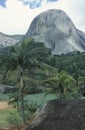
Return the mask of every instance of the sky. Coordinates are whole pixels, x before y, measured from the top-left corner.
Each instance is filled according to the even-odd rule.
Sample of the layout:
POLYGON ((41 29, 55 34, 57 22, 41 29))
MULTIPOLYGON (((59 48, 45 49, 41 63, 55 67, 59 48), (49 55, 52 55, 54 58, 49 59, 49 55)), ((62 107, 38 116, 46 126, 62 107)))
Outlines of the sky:
POLYGON ((0 32, 2 32, 6 34, 25 34, 27 31, 32 21, 36 16, 42 12, 47 10, 50 9, 60 9, 66 12, 67 14, 71 19, 77 28, 85 32, 85 15, 84 17, 85 9, 85 0, 0 0, 0 32))

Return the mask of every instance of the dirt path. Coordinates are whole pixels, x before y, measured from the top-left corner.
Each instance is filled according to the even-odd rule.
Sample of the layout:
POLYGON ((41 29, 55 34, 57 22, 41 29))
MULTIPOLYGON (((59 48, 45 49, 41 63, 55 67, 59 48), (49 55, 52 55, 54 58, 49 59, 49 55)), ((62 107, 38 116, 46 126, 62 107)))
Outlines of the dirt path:
POLYGON ((0 109, 7 109, 9 106, 7 101, 0 101, 0 109))

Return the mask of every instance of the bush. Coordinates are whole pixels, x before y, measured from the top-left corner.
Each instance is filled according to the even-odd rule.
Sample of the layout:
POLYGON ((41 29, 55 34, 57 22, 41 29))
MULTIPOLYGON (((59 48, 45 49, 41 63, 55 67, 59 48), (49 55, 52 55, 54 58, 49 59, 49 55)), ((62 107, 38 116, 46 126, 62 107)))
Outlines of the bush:
POLYGON ((20 123, 21 125, 22 121, 19 115, 20 114, 15 111, 12 112, 9 112, 9 114, 7 118, 8 124, 9 122, 10 127, 13 127, 19 129, 20 127, 20 123))
POLYGON ((30 120, 33 115, 37 110, 37 109, 41 106, 36 103, 27 104, 25 101, 25 118, 28 122, 30 120))

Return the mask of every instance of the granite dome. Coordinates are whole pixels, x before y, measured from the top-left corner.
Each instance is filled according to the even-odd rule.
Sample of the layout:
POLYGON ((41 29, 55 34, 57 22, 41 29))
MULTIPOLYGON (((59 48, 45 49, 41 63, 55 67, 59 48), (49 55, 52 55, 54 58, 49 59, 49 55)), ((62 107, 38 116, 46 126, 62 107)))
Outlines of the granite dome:
POLYGON ((64 11, 55 9, 51 9, 51 10, 46 11, 42 13, 35 17, 30 26, 25 36, 26 37, 31 37, 35 39, 36 41, 45 42, 43 43, 47 46, 45 47, 51 48, 52 53, 53 55, 55 54, 70 53, 68 52, 78 51, 83 52, 85 49, 85 33, 82 32, 77 29, 71 20, 68 16, 64 11))

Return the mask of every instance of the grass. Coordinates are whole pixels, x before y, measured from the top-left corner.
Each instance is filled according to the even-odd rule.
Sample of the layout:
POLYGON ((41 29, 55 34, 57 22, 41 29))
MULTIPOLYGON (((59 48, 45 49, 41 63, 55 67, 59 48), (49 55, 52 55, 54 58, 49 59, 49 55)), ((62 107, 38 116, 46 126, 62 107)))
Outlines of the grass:
POLYGON ((11 94, 4 94, 0 93, 0 101, 7 101, 9 99, 9 95, 11 94))
POLYGON ((13 111, 12 110, 10 107, 10 109, 6 108, 8 109, 1 109, 0 112, 0 128, 3 127, 8 127, 9 124, 8 123, 7 117, 9 116, 9 112, 13 111))
POLYGON ((40 105, 42 105, 49 101, 50 100, 57 98, 53 95, 52 94, 48 94, 47 96, 43 93, 39 93, 41 94, 34 94, 28 95, 24 98, 29 102, 27 103, 36 103, 40 105))
MULTIPOLYGON (((9 127, 9 120, 10 121, 12 122, 10 124, 13 125, 16 119, 18 119, 16 120, 21 122, 21 117, 20 119, 19 113, 14 109, 12 108, 8 109, 10 108, 6 109, 0 110, 0 128, 9 127), (14 113, 14 116, 17 116, 11 119, 12 115, 11 113, 14 113)), ((18 122, 17 121, 17 123, 18 123, 18 122)))
MULTIPOLYGON (((38 94, 26 95, 25 99, 28 101, 28 105, 30 103, 37 103, 38 105, 42 105, 46 103, 46 102, 50 100, 55 99, 55 96, 54 96, 50 94, 46 96, 45 95, 44 93, 40 93, 42 94, 38 94)), ((9 116, 9 113, 14 111, 16 111, 12 108, 7 109, 9 108, 5 109, 0 109, 0 128, 4 127, 8 127, 9 124, 8 123, 7 117, 9 116)), ((3 101, 1 100, 8 101, 9 97, 9 94, 0 94, 0 100, 3 101)))
POLYGON ((9 110, 7 109, 2 109, 4 110, 0 110, 0 127, 7 126, 8 126, 8 123, 6 118, 8 115, 9 110))

